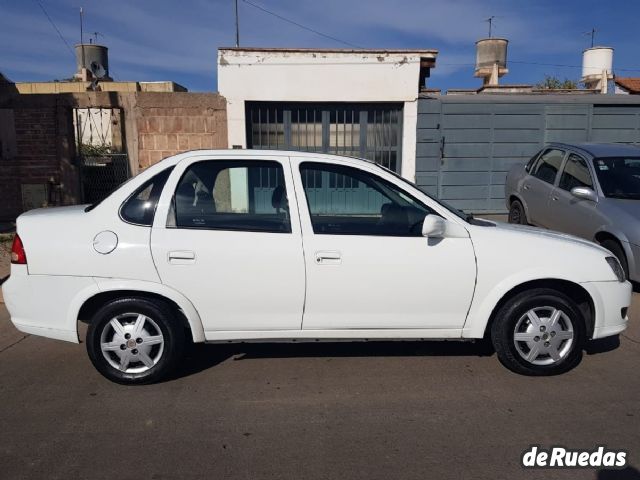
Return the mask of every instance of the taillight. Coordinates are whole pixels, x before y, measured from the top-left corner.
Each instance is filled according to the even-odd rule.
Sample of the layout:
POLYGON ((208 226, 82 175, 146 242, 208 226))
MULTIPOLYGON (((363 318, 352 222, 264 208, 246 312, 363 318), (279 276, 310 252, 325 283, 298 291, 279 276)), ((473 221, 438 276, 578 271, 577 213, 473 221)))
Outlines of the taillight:
POLYGON ((25 251, 20 237, 16 234, 13 241, 11 253, 11 264, 27 264, 27 260, 25 251))

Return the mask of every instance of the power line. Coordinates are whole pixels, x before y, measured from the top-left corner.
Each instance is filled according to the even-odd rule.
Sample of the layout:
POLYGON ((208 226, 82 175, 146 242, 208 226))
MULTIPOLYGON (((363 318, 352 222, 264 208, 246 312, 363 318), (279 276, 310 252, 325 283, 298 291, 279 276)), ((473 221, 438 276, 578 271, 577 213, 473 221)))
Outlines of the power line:
POLYGON ((51 24, 52 26, 55 30, 62 41, 63 41, 67 48, 75 58, 75 54, 73 50, 70 46, 69 44, 55 24, 54 22, 47 12, 40 0, 34 0, 39 6, 43 13, 51 24))
POLYGON ((297 22, 282 16, 250 1, 251 0, 243 0, 243 2, 251 6, 277 18, 281 20, 294 25, 302 29, 309 31, 318 35, 337 42, 350 46, 354 48, 364 48, 359 46, 324 33, 314 29, 301 24, 297 22))

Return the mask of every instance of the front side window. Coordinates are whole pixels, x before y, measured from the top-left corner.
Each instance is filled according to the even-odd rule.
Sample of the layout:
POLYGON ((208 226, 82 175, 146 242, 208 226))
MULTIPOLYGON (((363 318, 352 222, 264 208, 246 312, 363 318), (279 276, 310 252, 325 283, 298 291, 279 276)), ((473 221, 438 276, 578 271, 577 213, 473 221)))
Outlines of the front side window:
POLYGON ((593 188, 593 184, 587 163, 582 157, 572 153, 568 158, 562 173, 559 185, 560 188, 569 191, 576 187, 584 187, 593 188))
POLYGON ((221 230, 290 233, 291 229, 287 196, 282 165, 273 161, 251 161, 234 160, 230 161, 204 161, 195 163, 188 167, 177 186, 168 220, 168 226, 180 228, 195 228, 221 230))
POLYGON ((603 192, 606 197, 636 200, 640 200, 640 156, 638 157, 621 157, 597 158, 593 160, 596 173, 603 192))
POLYGON ((413 198, 393 184, 373 174, 354 168, 322 163, 306 162, 301 164, 300 170, 314 233, 321 234, 404 236, 420 236, 425 216, 433 213, 430 209, 413 198))
POLYGON ((144 226, 152 226, 154 215, 161 192, 173 168, 174 167, 170 167, 159 173, 146 182, 127 199, 120 209, 120 215, 123 220, 129 223, 144 226))
POLYGON ((553 184, 554 183, 564 157, 564 152, 556 149, 548 149, 541 155, 535 164, 531 173, 535 177, 547 183, 553 184))

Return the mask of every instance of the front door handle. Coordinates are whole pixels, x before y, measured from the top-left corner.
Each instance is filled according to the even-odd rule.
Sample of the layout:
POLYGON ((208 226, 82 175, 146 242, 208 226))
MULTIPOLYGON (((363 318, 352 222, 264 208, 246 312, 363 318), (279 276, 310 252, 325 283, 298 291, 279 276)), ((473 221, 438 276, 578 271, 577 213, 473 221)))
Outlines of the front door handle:
POLYGON ((319 251, 315 253, 315 260, 317 264, 322 265, 337 265, 341 263, 341 253, 337 251, 319 251))
POLYGON ((168 259, 169 263, 174 264, 188 264, 195 263, 195 252, 191 251, 170 251, 168 254, 168 259))

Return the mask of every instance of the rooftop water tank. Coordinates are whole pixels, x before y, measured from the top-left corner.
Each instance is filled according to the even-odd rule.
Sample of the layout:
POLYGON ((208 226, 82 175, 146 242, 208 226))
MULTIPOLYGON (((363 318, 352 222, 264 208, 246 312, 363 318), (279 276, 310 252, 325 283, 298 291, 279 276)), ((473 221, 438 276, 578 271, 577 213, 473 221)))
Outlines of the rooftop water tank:
POLYGON ((607 47, 602 47, 598 46, 587 49, 583 51, 582 79, 586 82, 590 80, 602 79, 603 71, 606 71, 607 77, 611 77, 613 72, 612 66, 613 64, 613 48, 607 47))
POLYGON ((75 45, 76 62, 77 66, 77 72, 80 73, 84 67, 95 77, 100 78, 109 78, 108 53, 108 48, 102 45, 85 43, 75 45))
POLYGON ((497 84, 498 78, 508 73, 507 64, 507 52, 508 40, 503 38, 489 38, 476 41, 476 59, 475 72, 474 76, 484 78, 485 84, 497 84))

